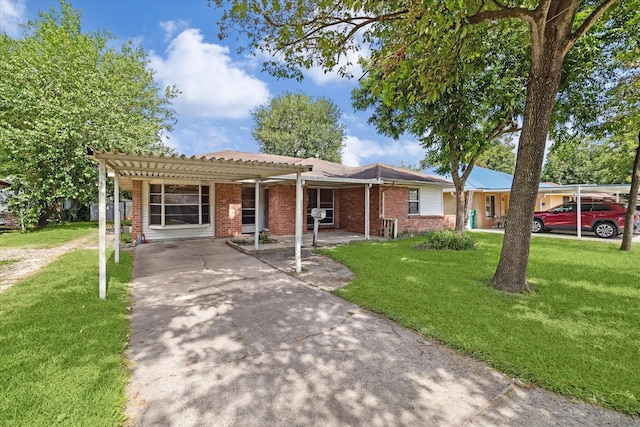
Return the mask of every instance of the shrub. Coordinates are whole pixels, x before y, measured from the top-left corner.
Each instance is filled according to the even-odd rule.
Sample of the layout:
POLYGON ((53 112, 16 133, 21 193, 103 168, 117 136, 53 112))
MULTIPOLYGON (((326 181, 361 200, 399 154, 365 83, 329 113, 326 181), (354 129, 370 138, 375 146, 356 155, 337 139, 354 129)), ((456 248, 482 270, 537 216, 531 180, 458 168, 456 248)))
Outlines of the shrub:
POLYGON ((476 241, 469 233, 457 234, 452 230, 446 229, 444 230, 440 230, 427 233, 424 245, 425 248, 436 250, 471 250, 476 248, 476 241))

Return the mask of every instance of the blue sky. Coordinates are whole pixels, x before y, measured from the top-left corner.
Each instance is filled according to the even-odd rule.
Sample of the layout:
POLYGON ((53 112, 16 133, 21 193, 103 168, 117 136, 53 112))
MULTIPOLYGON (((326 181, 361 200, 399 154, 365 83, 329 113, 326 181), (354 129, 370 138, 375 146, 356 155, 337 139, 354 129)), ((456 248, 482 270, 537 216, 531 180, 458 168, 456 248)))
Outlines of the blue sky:
MULTIPOLYGON (((307 71, 303 83, 292 80, 278 80, 261 71, 262 60, 253 56, 236 54, 235 39, 218 40, 217 21, 222 11, 208 6, 206 0, 75 0, 70 3, 82 12, 82 31, 107 30, 121 41, 130 40, 144 48, 150 59, 150 65, 156 72, 156 79, 161 88, 174 83, 183 92, 173 105, 178 115, 178 124, 166 142, 183 154, 191 155, 231 149, 241 151, 258 152, 258 146, 251 136, 252 119, 249 112, 286 91, 326 97, 338 105, 343 113, 341 120, 347 128, 346 146, 343 155, 343 164, 355 166, 377 162, 414 165, 424 157, 424 151, 414 139, 404 138, 398 141, 377 134, 374 128, 367 124, 368 113, 353 111, 350 95, 359 74, 354 70, 356 79, 346 80, 333 73, 326 74, 317 69, 307 71)), ((46 10, 53 6, 58 7, 58 0, 0 0, 0 29, 15 38, 22 34, 19 24, 37 16, 38 10, 46 10)))

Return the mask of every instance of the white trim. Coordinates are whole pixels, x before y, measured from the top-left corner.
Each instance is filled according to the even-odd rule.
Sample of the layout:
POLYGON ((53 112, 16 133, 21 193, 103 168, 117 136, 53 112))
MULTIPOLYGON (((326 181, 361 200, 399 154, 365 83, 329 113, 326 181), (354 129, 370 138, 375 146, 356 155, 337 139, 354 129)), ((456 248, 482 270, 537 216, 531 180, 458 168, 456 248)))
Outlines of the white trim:
POLYGON ((365 239, 368 240, 370 239, 370 192, 371 184, 365 184, 364 189, 365 187, 365 220, 364 229, 365 239))
POLYGON ((259 213, 260 207, 260 181, 256 179, 255 183, 255 187, 254 192, 255 190, 254 214, 255 218, 254 223, 255 223, 254 238, 254 247, 256 250, 259 249, 259 244, 260 222, 260 217, 259 213))
POLYGON ((302 217, 303 213, 303 202, 302 179, 301 174, 299 171, 296 175, 296 197, 295 201, 296 205, 295 214, 295 259, 296 273, 301 273, 301 254, 303 221, 302 217))
POLYGON ((206 223, 204 224, 190 224, 168 225, 149 225, 147 229, 156 230, 161 230, 184 229, 194 229, 209 228, 212 224, 206 223))
POLYGON ((99 271, 99 299, 106 299, 106 218, 106 162, 103 158, 98 161, 99 179, 98 187, 99 191, 99 271))
POLYGON ((114 260, 116 264, 119 264, 120 256, 120 226, 121 228, 120 219, 119 194, 119 176, 117 171, 114 176, 114 260))

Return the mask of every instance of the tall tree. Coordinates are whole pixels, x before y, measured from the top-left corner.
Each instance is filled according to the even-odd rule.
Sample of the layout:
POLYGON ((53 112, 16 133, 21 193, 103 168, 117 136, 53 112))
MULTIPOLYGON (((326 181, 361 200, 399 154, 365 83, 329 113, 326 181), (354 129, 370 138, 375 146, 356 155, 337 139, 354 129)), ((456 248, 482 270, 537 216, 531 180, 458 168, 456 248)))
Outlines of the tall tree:
POLYGON ((610 141, 594 140, 593 137, 586 136, 577 141, 566 141, 554 143, 548 155, 542 171, 542 180, 565 185, 576 184, 617 184, 631 182, 630 166, 633 161, 633 150, 636 145, 635 141, 623 136, 610 141))
MULTIPOLYGON (((460 73, 450 73, 453 64, 459 61, 460 46, 473 26, 484 26, 488 32, 503 28, 515 22, 523 23, 529 28, 520 41, 529 51, 526 101, 511 194, 509 221, 505 232, 500 260, 491 282, 496 289, 519 292, 530 288, 526 278, 531 232, 531 224, 549 127, 566 55, 603 17, 608 24, 611 17, 610 11, 617 2, 632 10, 640 10, 639 0, 551 0, 503 2, 498 0, 393 2, 341 0, 318 2, 239 0, 230 0, 231 6, 224 14, 221 25, 223 36, 230 28, 242 32, 249 42, 249 49, 280 53, 281 60, 268 61, 266 68, 279 76, 302 77, 301 67, 320 66, 327 70, 335 69, 348 75, 348 64, 340 66, 339 57, 346 52, 358 49, 358 42, 370 43, 372 49, 371 60, 386 71, 385 79, 399 81, 404 78, 415 84, 415 91, 407 96, 416 98, 428 93, 428 100, 439 99, 458 79, 473 67, 472 61, 465 61, 460 73), (419 44, 424 53, 422 57, 405 60, 405 50, 419 44)), ((612 25, 600 25, 599 32, 614 32, 620 29, 612 25)), ((226 0, 210 0, 221 7, 226 0)))
POLYGON ((631 248, 633 233, 633 225, 636 212, 636 208, 638 201, 638 193, 640 189, 640 131, 638 134, 638 146, 636 147, 632 171, 632 176, 630 188, 630 192, 625 220, 625 226, 623 234, 623 240, 620 249, 629 252, 631 248))
POLYGON ((271 99, 267 105, 262 105, 252 112, 254 123, 252 134, 258 143, 262 152, 266 153, 299 157, 317 157, 328 161, 340 163, 345 137, 346 127, 338 121, 341 115, 340 109, 332 102, 325 98, 314 98, 301 93, 286 93, 271 99))
MULTIPOLYGON (((517 121, 523 111, 524 87, 521 52, 510 44, 509 39, 515 32, 488 35, 483 31, 473 31, 462 44, 461 49, 473 49, 476 55, 470 60, 477 62, 474 66, 475 71, 462 75, 461 69, 468 66, 469 59, 454 63, 449 71, 461 74, 460 78, 452 84, 447 92, 437 99, 430 99, 427 92, 413 101, 409 95, 415 83, 405 78, 393 82, 393 91, 388 91, 389 82, 384 79, 387 70, 379 68, 371 61, 367 65, 367 76, 360 80, 360 87, 353 91, 354 106, 358 109, 374 108, 369 122, 375 124, 379 132, 397 139, 406 131, 418 138, 427 152, 423 165, 438 167, 439 173, 448 174, 452 177, 456 191, 456 214, 455 231, 463 233, 470 205, 464 189, 466 181, 478 159, 492 144, 496 144, 501 136, 519 130, 517 121)), ((423 54, 421 47, 403 51, 406 61, 423 54)))
POLYGON ((10 176, 16 195, 11 204, 14 211, 22 217, 27 226, 42 225, 53 216, 63 200, 73 199, 85 205, 95 199, 97 186, 97 167, 86 155, 86 146, 111 150, 167 152, 161 141, 162 132, 170 130, 175 120, 173 111, 169 107, 170 99, 176 95, 176 88, 168 88, 162 95, 153 80, 153 73, 147 67, 148 60, 143 51, 126 43, 119 51, 108 47, 109 37, 106 33, 85 33, 81 31, 80 12, 73 9, 69 3, 61 2, 59 11, 52 7, 48 12, 40 12, 37 20, 27 22, 23 39, 13 39, 5 34, 0 35, 0 168, 0 176, 10 176))
POLYGON ((514 152, 515 146, 509 138, 504 138, 504 139, 496 141, 487 148, 479 157, 475 165, 506 173, 511 175, 514 173, 516 157, 514 152))

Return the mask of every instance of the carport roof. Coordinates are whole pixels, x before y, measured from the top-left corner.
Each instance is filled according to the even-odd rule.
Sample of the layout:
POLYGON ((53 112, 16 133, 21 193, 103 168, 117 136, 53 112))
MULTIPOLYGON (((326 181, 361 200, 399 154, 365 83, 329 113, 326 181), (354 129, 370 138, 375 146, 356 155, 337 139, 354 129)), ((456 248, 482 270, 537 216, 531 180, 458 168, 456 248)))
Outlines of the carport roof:
POLYGON ((219 157, 173 156, 133 153, 121 153, 117 151, 110 152, 103 149, 93 150, 89 148, 87 153, 96 160, 104 159, 107 167, 117 173, 120 178, 120 185, 126 189, 131 186, 131 181, 135 179, 205 180, 220 182, 235 182, 243 180, 260 180, 275 176, 300 172, 306 172, 312 170, 311 165, 280 162, 249 160, 241 160, 219 157))

